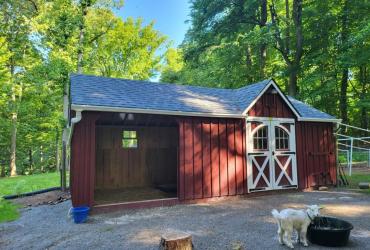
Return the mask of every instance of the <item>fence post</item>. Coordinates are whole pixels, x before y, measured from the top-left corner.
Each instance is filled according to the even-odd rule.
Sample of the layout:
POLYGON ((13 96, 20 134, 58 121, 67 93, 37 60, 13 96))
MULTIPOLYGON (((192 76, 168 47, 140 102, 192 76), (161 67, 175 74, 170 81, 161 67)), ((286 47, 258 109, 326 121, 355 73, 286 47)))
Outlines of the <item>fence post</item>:
POLYGON ((351 137, 350 140, 350 155, 349 170, 349 176, 353 175, 352 174, 352 167, 353 151, 353 137, 351 137))

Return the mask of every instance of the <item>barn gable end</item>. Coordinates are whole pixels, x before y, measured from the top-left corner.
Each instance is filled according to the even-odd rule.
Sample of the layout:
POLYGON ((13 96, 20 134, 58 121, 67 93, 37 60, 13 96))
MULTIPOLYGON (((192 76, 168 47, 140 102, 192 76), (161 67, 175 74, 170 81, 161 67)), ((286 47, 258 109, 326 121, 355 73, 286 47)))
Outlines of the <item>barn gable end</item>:
POLYGON ((263 95, 258 98, 255 103, 248 111, 248 116, 268 117, 287 118, 296 118, 296 116, 293 112, 291 108, 287 104, 287 102, 275 91, 274 93, 275 87, 271 85, 263 94, 263 95))

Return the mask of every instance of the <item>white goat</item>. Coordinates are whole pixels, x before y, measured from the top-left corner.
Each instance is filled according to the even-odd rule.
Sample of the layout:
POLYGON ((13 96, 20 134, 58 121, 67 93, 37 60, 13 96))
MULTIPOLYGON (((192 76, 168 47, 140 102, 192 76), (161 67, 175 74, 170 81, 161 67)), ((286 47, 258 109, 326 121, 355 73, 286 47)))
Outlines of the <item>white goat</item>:
POLYGON ((307 210, 284 209, 279 212, 275 209, 272 210, 272 216, 276 219, 278 226, 278 235, 280 244, 284 244, 290 248, 294 248, 292 240, 292 234, 294 229, 297 231, 298 237, 297 241, 302 243, 304 246, 308 246, 307 241, 306 235, 309 224, 313 221, 315 217, 319 216, 321 207, 316 205, 307 206, 307 210))

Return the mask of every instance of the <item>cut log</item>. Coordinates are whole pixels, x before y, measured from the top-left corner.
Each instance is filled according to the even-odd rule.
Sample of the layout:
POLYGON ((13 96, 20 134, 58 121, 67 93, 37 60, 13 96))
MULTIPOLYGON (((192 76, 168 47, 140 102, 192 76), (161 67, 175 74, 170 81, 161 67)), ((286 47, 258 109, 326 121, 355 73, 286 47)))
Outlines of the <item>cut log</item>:
POLYGON ((362 189, 369 189, 370 187, 370 183, 366 182, 360 182, 359 184, 359 188, 362 189))
POLYGON ((181 232, 171 232, 169 233, 165 233, 161 238, 159 249, 162 250, 191 250, 193 249, 192 240, 192 236, 189 234, 181 232))

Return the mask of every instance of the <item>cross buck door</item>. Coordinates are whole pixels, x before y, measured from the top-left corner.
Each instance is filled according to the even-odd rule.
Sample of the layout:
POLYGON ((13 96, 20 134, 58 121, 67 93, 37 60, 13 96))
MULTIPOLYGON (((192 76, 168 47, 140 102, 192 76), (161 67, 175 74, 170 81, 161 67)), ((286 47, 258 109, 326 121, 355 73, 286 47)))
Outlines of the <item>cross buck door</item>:
POLYGON ((293 119, 284 119, 278 118, 274 119, 264 118, 248 118, 247 123, 247 164, 248 186, 248 191, 250 192, 288 188, 297 188, 296 146, 295 143, 295 125, 293 119))

